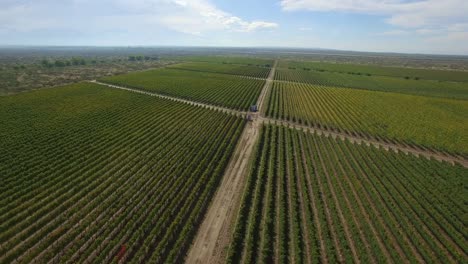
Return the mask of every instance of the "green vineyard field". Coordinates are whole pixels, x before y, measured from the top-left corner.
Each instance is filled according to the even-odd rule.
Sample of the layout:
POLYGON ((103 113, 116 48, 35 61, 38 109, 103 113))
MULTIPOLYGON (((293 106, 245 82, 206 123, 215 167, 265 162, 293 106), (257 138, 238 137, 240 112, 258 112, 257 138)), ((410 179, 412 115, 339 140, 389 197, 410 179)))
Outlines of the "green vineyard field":
POLYGON ((272 67, 274 60, 265 58, 244 57, 234 56, 185 56, 181 58, 183 61, 200 62, 206 62, 222 64, 235 64, 251 66, 272 67))
POLYGON ((245 124, 242 118, 203 108, 87 83, 65 86, 0 98, 0 117, 2 121, 0 128, 0 167, 2 183, 0 187, 0 263, 110 263, 119 260, 134 263, 176 263, 182 261, 216 189, 245 124))
POLYGON ((280 126, 264 125, 247 181, 227 258, 227 263, 303 263, 414 263, 418 262, 441 263, 462 263, 467 259, 466 226, 466 199, 464 185, 468 171, 463 167, 361 145, 280 126))
POLYGON ((468 73, 461 71, 450 71, 444 70, 422 69, 409 68, 395 67, 385 67, 370 65, 344 64, 336 63, 317 62, 307 61, 294 61, 282 60, 279 64, 280 68, 301 70, 308 69, 319 71, 346 73, 368 75, 366 74, 375 75, 386 76, 403 78, 408 77, 411 79, 417 78, 430 80, 445 81, 468 82, 468 73))
POLYGON ((154 92, 165 95, 173 96, 204 103, 228 107, 235 109, 245 110, 251 105, 255 103, 265 82, 262 80, 248 79, 240 77, 223 74, 189 71, 170 69, 157 69, 148 71, 127 74, 104 78, 102 81, 107 83, 154 92))
POLYGON ((299 123, 322 128, 362 134, 366 137, 373 136, 427 147, 466 155, 468 148, 468 140, 466 132, 468 128, 468 101, 427 97, 330 87, 311 85, 299 83, 287 83, 275 82, 272 88, 268 102, 267 115, 277 119, 284 119, 299 123))
POLYGON ((318 85, 341 87, 345 87, 368 90, 391 92, 427 96, 447 98, 468 100, 468 82, 456 82, 425 80, 419 80, 380 76, 375 75, 371 76, 339 73, 335 72, 326 72, 284 69, 276 69, 275 80, 308 83, 318 85))
POLYGON ((188 63, 177 64, 171 66, 168 68, 194 71, 218 73, 236 75, 240 75, 258 78, 267 78, 271 68, 265 67, 261 67, 241 65, 227 64, 208 63, 202 62, 186 62, 188 63))

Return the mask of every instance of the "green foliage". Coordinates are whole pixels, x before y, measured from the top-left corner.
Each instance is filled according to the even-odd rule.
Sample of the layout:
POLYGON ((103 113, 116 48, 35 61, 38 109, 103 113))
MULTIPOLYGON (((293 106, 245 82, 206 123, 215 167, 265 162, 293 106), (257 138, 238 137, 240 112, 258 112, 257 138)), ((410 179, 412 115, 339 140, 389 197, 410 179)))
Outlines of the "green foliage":
POLYGON ((179 97, 196 101, 238 109, 247 110, 249 106, 255 103, 264 84, 264 80, 256 80, 222 74, 208 73, 171 69, 158 69, 148 71, 110 77, 101 80, 105 82, 167 95, 179 97))
POLYGON ((384 76, 402 78, 406 76, 412 79, 417 77, 419 78, 428 80, 447 81, 468 82, 468 72, 426 69, 403 68, 395 67, 384 67, 372 65, 343 64, 337 63, 316 62, 310 61, 294 61, 282 60, 279 64, 279 68, 295 68, 299 69, 306 68, 310 68, 314 70, 319 70, 331 72, 345 72, 366 74, 384 76))
POLYGON ((431 80, 420 80, 416 76, 413 81, 409 76, 402 78, 391 77, 372 75, 374 76, 366 76, 359 73, 350 73, 346 74, 331 72, 308 71, 284 69, 277 69, 275 79, 277 80, 299 82, 321 85, 354 88, 359 89, 380 91, 439 97, 468 100, 468 83, 460 82, 443 82, 431 80))
POLYGON ((1 262, 43 263, 60 261, 74 263, 91 262, 95 263, 112 262, 122 244, 126 245, 125 261, 140 263, 179 263, 185 255, 219 182, 245 123, 241 118, 215 111, 96 85, 85 83, 31 92, 0 98, 0 137, 0 166, 2 183, 0 187, 0 256, 1 262))
POLYGON ((347 141, 273 125, 264 125, 254 159, 254 164, 248 178, 226 263, 271 263, 273 257, 281 263, 320 263, 355 262, 372 263, 393 262, 398 263, 411 262, 464 262, 467 247, 464 235, 464 214, 463 179, 467 172, 467 168, 367 146, 354 144, 347 141))
POLYGON ((170 68, 186 70, 206 72, 221 73, 226 74, 247 76, 261 78, 267 78, 271 68, 262 67, 250 66, 231 64, 219 64, 215 63, 195 62, 188 62, 190 63, 185 63, 173 65, 168 68, 170 68))
POLYGON ((342 130, 351 133, 361 133, 369 137, 375 136, 452 152, 468 153, 468 142, 466 134, 468 130, 468 101, 446 99, 350 89, 318 86, 298 83, 280 83, 276 82, 272 88, 267 113, 271 117, 290 120, 301 119, 304 123, 326 129, 333 129, 342 130))
POLYGON ((200 62, 206 62, 224 64, 235 64, 251 66, 272 67, 274 60, 270 59, 262 58, 257 58, 250 56, 244 56, 246 57, 238 56, 187 56, 179 58, 185 61, 200 62))

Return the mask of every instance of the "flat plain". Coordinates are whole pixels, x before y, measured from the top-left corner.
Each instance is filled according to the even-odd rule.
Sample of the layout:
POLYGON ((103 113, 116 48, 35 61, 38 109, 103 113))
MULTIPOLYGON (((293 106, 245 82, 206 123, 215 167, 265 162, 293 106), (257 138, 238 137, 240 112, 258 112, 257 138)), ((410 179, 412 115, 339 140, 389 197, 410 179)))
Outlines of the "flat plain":
POLYGON ((279 56, 213 56, 191 55, 170 58, 177 63, 164 68, 111 76, 70 85, 0 97, 0 177, 0 263, 218 263, 466 263, 468 249, 466 226, 466 178, 468 174, 468 97, 466 72, 375 66, 285 59, 279 56))

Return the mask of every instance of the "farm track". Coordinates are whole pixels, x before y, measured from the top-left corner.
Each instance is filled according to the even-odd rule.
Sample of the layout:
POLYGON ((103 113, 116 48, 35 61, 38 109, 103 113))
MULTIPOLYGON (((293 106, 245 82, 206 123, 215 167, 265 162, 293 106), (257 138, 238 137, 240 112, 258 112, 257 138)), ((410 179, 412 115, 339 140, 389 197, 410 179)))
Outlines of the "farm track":
MULTIPOLYGON (((248 166, 256 143, 259 137, 259 133, 261 125, 256 116, 253 116, 254 120, 246 125, 232 158, 229 163, 220 185, 204 219, 198 231, 192 246, 187 256, 186 263, 220 263, 225 259, 232 231, 233 223, 239 209, 241 196, 248 170, 248 166)), ((277 61, 272 68, 259 97, 257 103, 260 114, 262 109, 266 95, 272 83, 277 61)), ((228 110, 232 113, 239 113, 238 111, 228 110)), ((212 107, 209 105, 200 104, 206 107, 212 107)))
POLYGON ((277 119, 260 117, 258 118, 265 123, 282 125, 294 128, 301 130, 308 131, 312 133, 322 134, 328 137, 329 136, 343 140, 348 140, 353 143, 361 144, 372 145, 376 147, 380 147, 386 150, 392 150, 396 152, 402 152, 408 154, 412 154, 416 156, 420 156, 425 157, 429 159, 432 158, 439 161, 443 161, 448 162, 452 164, 457 163, 461 165, 466 168, 468 168, 468 160, 464 159, 460 157, 452 156, 448 154, 443 154, 435 151, 429 150, 418 149, 407 146, 385 142, 383 141, 375 140, 359 136, 356 136, 345 133, 332 131, 318 128, 310 126, 302 125, 289 121, 277 119))

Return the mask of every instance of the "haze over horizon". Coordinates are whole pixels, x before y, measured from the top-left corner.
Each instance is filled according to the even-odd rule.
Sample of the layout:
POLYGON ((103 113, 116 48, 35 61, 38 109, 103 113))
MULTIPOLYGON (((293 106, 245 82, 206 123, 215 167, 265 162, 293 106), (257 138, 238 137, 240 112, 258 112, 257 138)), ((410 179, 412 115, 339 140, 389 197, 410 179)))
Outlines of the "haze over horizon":
POLYGON ((85 0, 42 0, 38 1, 24 0, 5 0, 0 3, 0 45, 83 46, 195 46, 316 48, 361 51, 468 55, 468 1, 460 0, 358 0, 259 0, 254 2, 245 0, 232 1, 226 0, 106 0, 99 1, 85 0))

